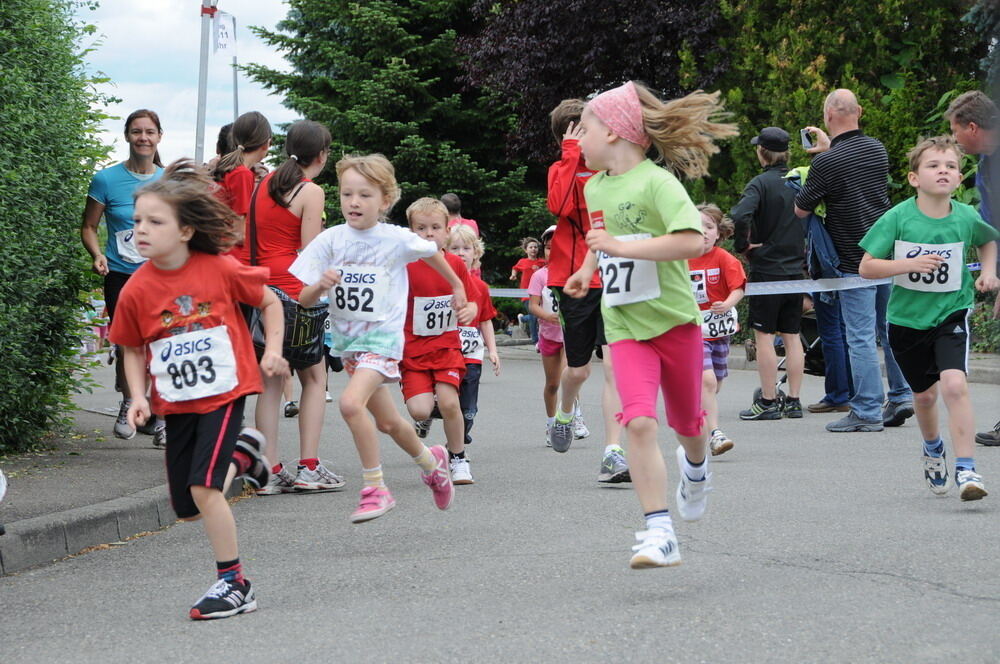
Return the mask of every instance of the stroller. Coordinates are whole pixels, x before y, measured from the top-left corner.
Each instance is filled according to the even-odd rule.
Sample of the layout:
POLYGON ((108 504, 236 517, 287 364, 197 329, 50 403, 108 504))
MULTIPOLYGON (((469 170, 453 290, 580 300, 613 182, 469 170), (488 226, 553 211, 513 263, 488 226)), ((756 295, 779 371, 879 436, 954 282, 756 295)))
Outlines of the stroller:
MULTIPOLYGON (((804 373, 817 376, 825 376, 825 365, 815 313, 812 308, 803 313, 800 331, 800 339, 805 352, 804 373)), ((776 383, 776 399, 782 406, 786 396, 781 388, 788 380, 787 373, 781 373, 776 383)), ((745 343, 746 356, 748 361, 756 361, 756 348, 753 339, 748 339, 745 343)), ((777 367, 780 372, 785 363, 784 349, 779 336, 775 339, 776 351, 780 358, 777 367)), ((759 386, 754 392, 753 400, 762 398, 762 391, 759 386)))

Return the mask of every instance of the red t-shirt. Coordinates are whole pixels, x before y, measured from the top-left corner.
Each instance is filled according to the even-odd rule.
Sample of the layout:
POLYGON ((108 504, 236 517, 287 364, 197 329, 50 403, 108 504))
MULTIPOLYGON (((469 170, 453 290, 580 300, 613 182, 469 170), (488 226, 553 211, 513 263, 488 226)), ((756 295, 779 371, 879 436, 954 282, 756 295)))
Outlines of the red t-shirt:
POLYGON ((715 246, 707 253, 697 258, 688 260, 693 292, 701 310, 708 310, 713 302, 724 301, 735 290, 745 287, 746 277, 743 267, 739 260, 720 247, 715 246))
MULTIPOLYGON (((562 159, 550 166, 548 173, 548 188, 547 203, 549 211, 558 217, 556 228, 551 243, 548 258, 549 278, 548 287, 563 287, 570 276, 581 267, 588 253, 585 238, 590 229, 590 220, 584 196, 584 185, 597 172, 587 167, 581 153, 578 140, 564 140, 562 144, 562 159)), ((595 271, 590 288, 601 288, 599 273, 595 271)))
MULTIPOLYGON (((195 399, 169 401, 161 397, 158 377, 153 380, 151 409, 158 415, 212 412, 239 397, 263 391, 261 377, 249 331, 238 306, 240 302, 253 306, 260 306, 267 277, 266 269, 246 267, 232 258, 193 251, 185 265, 177 270, 161 270, 150 261, 145 262, 131 277, 121 292, 109 337, 113 343, 134 347, 146 347, 147 367, 154 361, 150 344, 176 335, 225 326, 235 360, 236 386, 224 393, 195 399)), ((204 355, 190 354, 193 373, 186 371, 181 360, 181 343, 172 348, 164 346, 161 361, 166 361, 174 349, 177 361, 170 373, 176 378, 175 387, 182 387, 187 380, 207 383, 224 378, 216 373, 204 355)), ((194 339, 191 344, 203 342, 194 339)))
MULTIPOLYGON (((279 206, 270 195, 267 185, 273 173, 265 177, 260 184, 255 203, 256 220, 257 264, 269 268, 271 274, 267 284, 278 287, 297 301, 304 284, 287 270, 297 257, 302 242, 301 233, 301 219, 293 214, 289 209, 279 206)), ((245 256, 248 264, 250 255, 250 218, 246 221, 247 233, 245 256)))
POLYGON ((527 289, 531 279, 537 270, 546 265, 546 259, 536 259, 522 258, 513 266, 512 271, 520 272, 519 288, 523 289, 527 289))
MULTIPOLYGON (((244 217, 244 223, 249 210, 250 202, 255 182, 254 174, 246 166, 241 164, 224 175, 215 194, 221 201, 225 203, 237 214, 244 217)), ((245 263, 249 263, 249 255, 248 250, 242 243, 235 245, 224 254, 230 255, 245 263)))
MULTIPOLYGON (((489 286, 478 277, 471 277, 473 291, 468 294, 468 298, 470 302, 475 302, 478 306, 478 319, 472 323, 472 326, 479 327, 481 323, 491 321, 496 317, 497 313, 489 293, 489 286)), ((465 364, 482 364, 482 360, 473 358, 465 357, 465 364)), ((485 349, 485 342, 483 346, 485 349)))
MULTIPOLYGON (((454 351, 458 359, 457 364, 440 365, 442 369, 454 366, 464 367, 457 317, 453 321, 456 329, 442 334, 427 336, 414 334, 414 300, 418 297, 450 297, 453 293, 451 285, 435 270, 423 260, 418 260, 407 265, 409 285, 409 294, 404 329, 405 338, 404 355, 404 367, 407 360, 438 351, 454 351)), ((451 253, 443 253, 444 257, 462 282, 468 299, 472 298, 475 292, 471 278, 463 260, 451 253)), ((445 353, 448 363, 454 360, 450 353, 445 353)))

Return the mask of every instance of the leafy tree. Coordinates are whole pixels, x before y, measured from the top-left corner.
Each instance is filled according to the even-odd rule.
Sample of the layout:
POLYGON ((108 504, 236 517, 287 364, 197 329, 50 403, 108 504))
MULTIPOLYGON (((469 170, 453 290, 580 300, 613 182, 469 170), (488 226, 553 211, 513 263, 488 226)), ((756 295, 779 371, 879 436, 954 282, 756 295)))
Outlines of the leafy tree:
POLYGON ((983 69, 987 75, 987 83, 993 92, 995 100, 1000 94, 1000 52, 997 47, 1000 36, 1000 5, 994 0, 979 0, 965 17, 965 19, 979 35, 983 41, 994 45, 981 63, 983 69))
MULTIPOLYGON (((524 186, 524 168, 509 166, 501 148, 504 136, 511 128, 511 117, 475 86, 464 87, 456 81, 462 73, 455 45, 461 30, 472 27, 471 0, 429 0, 350 2, 343 0, 291 0, 289 14, 275 29, 253 28, 268 44, 282 51, 294 70, 288 74, 254 64, 246 68, 252 78, 285 96, 285 105, 327 126, 333 135, 333 159, 344 153, 383 152, 394 164, 404 197, 392 214, 400 222, 406 205, 417 197, 454 192, 463 197, 465 215, 479 219, 485 237, 508 244, 531 199, 524 186)), ((336 176, 326 172, 320 182, 333 183, 336 176)))
POLYGON ((80 215, 94 163, 108 154, 95 139, 99 115, 89 109, 99 101, 91 85, 98 81, 84 73, 79 40, 89 29, 73 20, 75 2, 56 0, 5 0, 0 5, 0 84, 4 97, 0 135, 0 246, 4 247, 0 263, 0 353, 4 365, 0 377, 0 453, 30 447, 53 423, 62 422, 66 412, 73 408, 68 395, 78 386, 76 350, 80 347, 81 292, 93 284, 78 238, 80 215))

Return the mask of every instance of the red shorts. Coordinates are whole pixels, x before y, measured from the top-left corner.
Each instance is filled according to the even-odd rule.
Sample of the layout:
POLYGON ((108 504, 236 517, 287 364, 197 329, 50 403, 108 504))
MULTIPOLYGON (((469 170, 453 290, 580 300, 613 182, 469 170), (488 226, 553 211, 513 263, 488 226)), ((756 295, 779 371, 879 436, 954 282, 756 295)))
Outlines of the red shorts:
POLYGON ((562 351, 563 347, 563 343, 559 341, 553 341, 539 334, 538 345, 538 349, 541 355, 548 357, 559 355, 562 351))
POLYGON ((425 393, 434 393, 435 386, 442 383, 452 385, 457 390, 460 386, 465 370, 464 366, 460 369, 456 368, 427 370, 417 369, 403 369, 402 374, 401 385, 404 401, 425 393))

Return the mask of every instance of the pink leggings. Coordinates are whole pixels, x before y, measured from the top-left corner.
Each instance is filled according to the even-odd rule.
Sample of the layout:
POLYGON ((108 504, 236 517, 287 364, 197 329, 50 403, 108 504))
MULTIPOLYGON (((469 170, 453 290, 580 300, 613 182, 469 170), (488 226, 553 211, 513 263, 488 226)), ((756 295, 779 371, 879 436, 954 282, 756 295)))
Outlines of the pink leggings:
POLYGON ((656 419, 657 388, 661 388, 664 398, 668 425, 679 435, 693 437, 700 435, 705 414, 701 406, 703 350, 701 328, 694 324, 686 324, 675 327, 656 338, 642 341, 628 339, 610 343, 616 385, 622 405, 622 412, 615 416, 624 427, 634 418, 644 416, 656 419))

